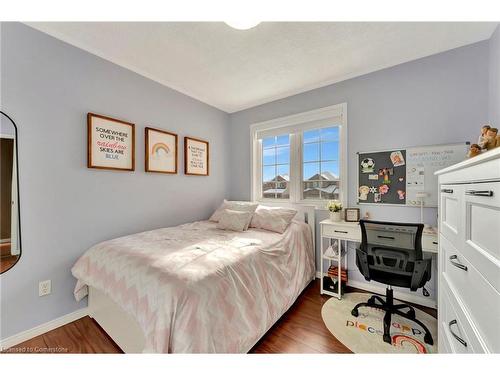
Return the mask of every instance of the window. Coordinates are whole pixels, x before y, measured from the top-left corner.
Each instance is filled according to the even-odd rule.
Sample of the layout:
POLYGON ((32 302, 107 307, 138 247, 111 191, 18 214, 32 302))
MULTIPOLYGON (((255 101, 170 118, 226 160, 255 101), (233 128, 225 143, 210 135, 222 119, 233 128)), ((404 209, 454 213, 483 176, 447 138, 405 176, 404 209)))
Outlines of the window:
POLYGON ((346 104, 333 106, 252 125, 251 129, 252 141, 252 196, 254 200, 288 200, 296 203, 301 202, 323 206, 325 200, 338 199, 345 204, 347 200, 345 185, 347 181, 346 168, 346 104))
POLYGON ((285 135, 269 137, 262 140, 262 197, 267 198, 282 199, 289 198, 289 186, 290 164, 290 138, 288 134, 285 135))
POLYGON ((302 157, 303 170, 302 193, 303 199, 339 199, 340 188, 339 183, 339 127, 328 127, 303 132, 302 157))

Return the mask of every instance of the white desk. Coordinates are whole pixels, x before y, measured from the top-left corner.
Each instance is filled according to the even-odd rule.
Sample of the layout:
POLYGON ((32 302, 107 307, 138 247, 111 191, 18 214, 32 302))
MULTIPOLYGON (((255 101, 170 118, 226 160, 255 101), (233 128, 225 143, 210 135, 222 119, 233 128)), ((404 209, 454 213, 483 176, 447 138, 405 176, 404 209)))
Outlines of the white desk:
MULTIPOLYGON (((347 269, 347 242, 349 241, 358 243, 361 242, 361 230, 358 222, 344 222, 346 221, 334 222, 328 219, 320 222, 320 227, 321 243, 320 247, 321 255, 321 271, 320 290, 321 294, 327 294, 341 299, 341 278, 342 262, 344 259, 344 268, 347 269), (337 273, 338 288, 336 293, 324 289, 323 282, 323 276, 325 276, 323 269, 325 260, 332 266, 332 262, 337 262, 338 266, 338 275, 337 273), (338 244, 339 254, 341 254, 341 245, 344 241, 346 252, 344 257, 339 256, 331 258, 324 256, 325 248, 324 243, 324 239, 330 239, 338 240, 338 244)), ((430 253, 438 253, 438 236, 435 230, 425 228, 422 237, 422 251, 430 253)))

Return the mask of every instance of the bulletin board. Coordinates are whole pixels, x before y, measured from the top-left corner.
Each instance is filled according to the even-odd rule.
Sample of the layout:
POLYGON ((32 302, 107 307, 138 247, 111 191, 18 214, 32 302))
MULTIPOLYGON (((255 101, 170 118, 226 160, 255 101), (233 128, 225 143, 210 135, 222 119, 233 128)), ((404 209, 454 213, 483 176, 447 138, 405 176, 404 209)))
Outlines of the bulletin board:
POLYGON ((469 146, 468 142, 454 144, 426 146, 358 153, 358 204, 392 205, 409 206, 420 206, 422 199, 424 207, 437 207, 438 201, 438 182, 434 172, 438 170, 465 160, 469 146), (423 193, 424 197, 419 196, 423 193))

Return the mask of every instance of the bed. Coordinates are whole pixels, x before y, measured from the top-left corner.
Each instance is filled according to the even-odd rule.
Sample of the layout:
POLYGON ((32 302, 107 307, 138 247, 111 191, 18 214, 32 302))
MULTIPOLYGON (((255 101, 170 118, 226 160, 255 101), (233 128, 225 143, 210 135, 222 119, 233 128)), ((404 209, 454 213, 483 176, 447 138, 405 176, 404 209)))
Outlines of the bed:
POLYGON ((217 229, 214 222, 202 221, 140 233, 103 242, 89 249, 71 269, 76 278, 75 298, 79 300, 89 295, 89 313, 125 353, 247 353, 269 329, 291 306, 303 290, 315 276, 314 253, 314 208, 301 206, 297 216, 283 234, 252 228, 244 232, 234 232, 217 229))

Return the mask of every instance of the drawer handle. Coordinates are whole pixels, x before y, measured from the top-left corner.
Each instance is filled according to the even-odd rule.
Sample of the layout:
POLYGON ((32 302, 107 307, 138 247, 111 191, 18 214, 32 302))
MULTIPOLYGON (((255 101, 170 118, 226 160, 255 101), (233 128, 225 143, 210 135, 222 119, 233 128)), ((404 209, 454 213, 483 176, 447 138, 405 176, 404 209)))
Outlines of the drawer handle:
POLYGON ((378 238, 385 239, 395 240, 395 237, 387 236, 377 235, 378 238))
POLYGON ((452 329, 452 325, 456 325, 458 324, 456 319, 449 321, 449 330, 453 337, 458 341, 465 347, 467 347, 467 345, 466 341, 461 338, 461 337, 454 333, 452 329))
POLYGON ((457 255, 453 255, 449 257, 450 263, 456 267, 461 269, 465 271, 469 270, 468 269, 467 266, 464 265, 457 261, 455 262, 453 261, 458 259, 458 257, 457 255))
POLYGON ((443 193, 447 193, 451 194, 453 193, 453 189, 441 189, 442 194, 443 193))
POLYGON ((478 196, 492 197, 493 195, 493 191, 489 190, 467 190, 466 193, 467 195, 478 196))
POLYGON ((340 233, 347 234, 348 232, 347 231, 335 230, 333 231, 336 233, 340 233))
POLYGON ((432 242, 434 245, 438 245, 438 242, 437 241, 433 241, 432 242))

